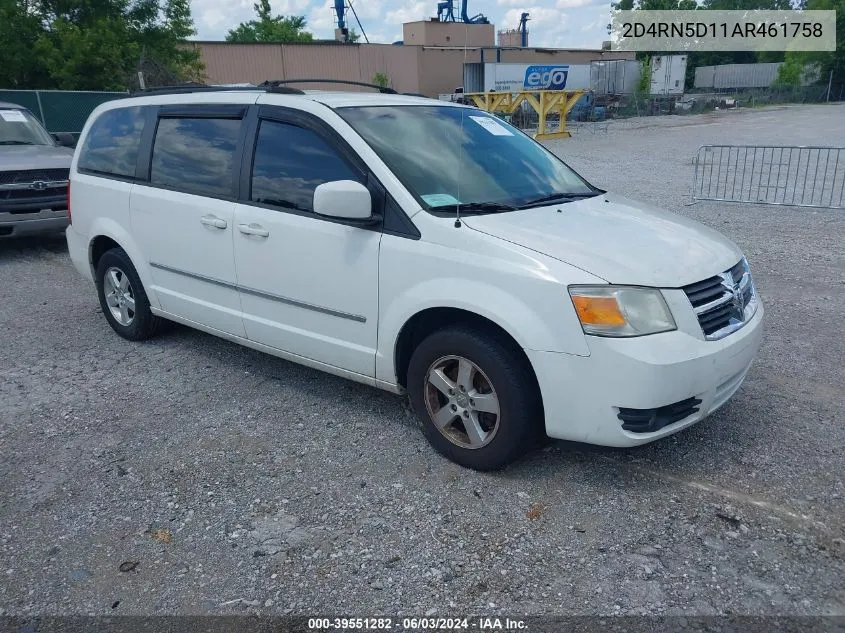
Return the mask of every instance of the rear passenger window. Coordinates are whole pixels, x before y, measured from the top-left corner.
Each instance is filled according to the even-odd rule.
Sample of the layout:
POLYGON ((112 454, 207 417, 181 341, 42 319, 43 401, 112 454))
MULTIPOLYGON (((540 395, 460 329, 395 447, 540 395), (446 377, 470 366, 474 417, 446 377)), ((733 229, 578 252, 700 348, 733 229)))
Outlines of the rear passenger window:
POLYGON ((144 125, 144 115, 142 106, 115 109, 106 111, 94 121, 81 147, 78 165, 79 170, 126 177, 134 177, 141 135, 144 125))
POLYGON ((207 196, 232 196, 235 151, 241 126, 241 119, 189 118, 164 118, 159 121, 152 153, 151 170, 151 184, 207 196))
POLYGON ((313 195, 317 185, 338 180, 352 180, 364 183, 362 177, 321 136, 310 130, 287 124, 271 121, 262 121, 259 128, 253 166, 250 199, 256 202, 305 211, 313 211, 313 195))

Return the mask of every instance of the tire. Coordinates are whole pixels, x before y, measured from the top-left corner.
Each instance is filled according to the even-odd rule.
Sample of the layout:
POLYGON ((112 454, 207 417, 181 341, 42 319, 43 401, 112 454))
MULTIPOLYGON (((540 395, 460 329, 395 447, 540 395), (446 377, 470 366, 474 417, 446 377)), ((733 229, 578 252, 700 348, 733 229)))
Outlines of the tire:
POLYGON ((113 330, 119 335, 127 340, 138 341, 149 339, 161 329, 164 320, 152 314, 148 298, 135 268, 126 252, 121 248, 112 248, 102 255, 97 266, 95 281, 102 311, 113 330))
POLYGON ((465 467, 482 471, 499 469, 524 455, 543 435, 543 411, 538 387, 527 360, 510 346, 497 339, 495 334, 486 334, 466 326, 455 326, 436 331, 423 340, 412 354, 407 375, 407 386, 412 406, 422 422, 424 434, 437 451, 447 458, 465 467), (447 393, 450 387, 455 395, 447 393))

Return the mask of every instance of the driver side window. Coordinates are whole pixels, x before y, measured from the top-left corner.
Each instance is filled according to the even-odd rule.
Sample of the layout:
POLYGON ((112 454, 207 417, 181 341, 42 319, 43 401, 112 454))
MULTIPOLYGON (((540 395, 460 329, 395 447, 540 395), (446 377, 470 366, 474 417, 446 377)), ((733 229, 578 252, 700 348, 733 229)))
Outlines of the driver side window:
POLYGON ((313 196, 315 188, 323 183, 340 180, 352 180, 364 184, 362 176, 354 169, 319 135, 311 130, 293 125, 270 120, 262 120, 259 127, 252 170, 250 200, 258 203, 302 211, 313 211, 313 196))

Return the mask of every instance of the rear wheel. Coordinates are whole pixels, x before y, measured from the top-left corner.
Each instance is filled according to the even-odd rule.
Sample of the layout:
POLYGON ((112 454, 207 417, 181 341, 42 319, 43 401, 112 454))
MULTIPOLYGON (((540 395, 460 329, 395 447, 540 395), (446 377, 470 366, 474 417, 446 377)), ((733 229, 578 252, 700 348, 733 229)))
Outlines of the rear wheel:
POLYGON ((140 279, 128 255, 120 248, 113 248, 103 254, 98 262, 95 281, 102 310, 110 326, 122 337, 134 341, 146 340, 156 334, 162 326, 162 319, 152 314, 149 302, 140 279))
POLYGON ((461 465, 478 470, 490 470, 500 468, 524 454, 542 434, 542 408, 535 381, 525 359, 509 346, 492 337, 466 327, 454 327, 435 332, 422 341, 414 352, 410 361, 407 384, 410 398, 416 412, 421 419, 426 437, 441 454, 461 465))

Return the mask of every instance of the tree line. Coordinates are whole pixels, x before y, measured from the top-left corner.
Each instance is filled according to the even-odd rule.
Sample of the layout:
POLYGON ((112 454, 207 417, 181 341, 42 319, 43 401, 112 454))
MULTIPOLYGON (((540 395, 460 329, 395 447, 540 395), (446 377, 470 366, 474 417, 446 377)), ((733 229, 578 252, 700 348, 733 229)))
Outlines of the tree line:
POLYGON ((17 89, 126 90, 139 69, 152 66, 183 80, 199 79, 202 73, 198 52, 182 43, 196 33, 191 15, 189 0, 38 0, 0 0, 0 87, 17 89))
MULTIPOLYGON (((121 91, 140 87, 138 72, 143 73, 146 86, 202 81, 205 75, 198 51, 185 42, 196 34, 189 0, 0 0, 0 88, 13 89, 104 90, 121 91)), ((230 29, 225 39, 231 42, 265 42, 290 43, 311 41, 313 37, 306 29, 305 16, 272 15, 269 0, 260 0, 255 6, 256 18, 230 29)), ((357 39, 357 34, 351 33, 351 40, 357 39)))

